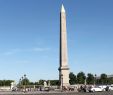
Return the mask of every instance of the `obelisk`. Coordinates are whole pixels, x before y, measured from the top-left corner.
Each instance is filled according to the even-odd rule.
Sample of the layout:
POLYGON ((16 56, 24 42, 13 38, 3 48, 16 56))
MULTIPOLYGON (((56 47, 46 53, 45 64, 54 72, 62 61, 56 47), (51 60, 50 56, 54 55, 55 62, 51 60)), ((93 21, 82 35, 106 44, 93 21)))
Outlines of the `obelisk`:
POLYGON ((60 13, 60 62, 59 73, 59 77, 61 89, 63 86, 68 86, 69 84, 69 72, 68 61, 67 46, 67 40, 66 25, 66 14, 63 4, 62 5, 60 13))

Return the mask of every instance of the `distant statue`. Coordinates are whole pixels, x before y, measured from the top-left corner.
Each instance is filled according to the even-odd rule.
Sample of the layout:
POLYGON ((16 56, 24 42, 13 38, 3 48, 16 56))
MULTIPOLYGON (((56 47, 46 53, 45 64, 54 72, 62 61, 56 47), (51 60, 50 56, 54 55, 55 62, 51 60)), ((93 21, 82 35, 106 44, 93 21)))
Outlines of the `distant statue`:
POLYGON ((16 88, 16 83, 15 82, 11 82, 11 88, 12 90, 15 86, 16 88))
POLYGON ((44 81, 44 87, 47 87, 47 83, 48 82, 44 81))
POLYGON ((48 83, 49 88, 51 85, 49 80, 48 83))

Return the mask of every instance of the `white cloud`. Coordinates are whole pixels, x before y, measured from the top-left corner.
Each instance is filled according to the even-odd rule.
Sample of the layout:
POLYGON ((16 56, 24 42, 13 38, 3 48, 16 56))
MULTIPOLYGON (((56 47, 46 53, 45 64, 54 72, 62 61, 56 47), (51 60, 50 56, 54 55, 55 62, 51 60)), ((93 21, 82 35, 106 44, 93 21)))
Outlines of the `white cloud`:
POLYGON ((50 50, 50 48, 33 48, 33 51, 46 51, 50 50))
POLYGON ((37 48, 25 49, 12 49, 3 53, 3 55, 8 55, 6 56, 10 55, 13 55, 17 53, 24 52, 38 52, 49 51, 51 49, 49 48, 43 48, 35 47, 37 48))
POLYGON ((13 49, 9 51, 2 53, 5 55, 12 55, 16 53, 22 51, 19 49, 13 49))
POLYGON ((17 61, 15 62, 21 64, 19 63, 23 64, 27 64, 31 62, 26 60, 20 60, 22 61, 17 61))
POLYGON ((2 53, 5 55, 11 55, 15 53, 10 51, 8 52, 2 53))

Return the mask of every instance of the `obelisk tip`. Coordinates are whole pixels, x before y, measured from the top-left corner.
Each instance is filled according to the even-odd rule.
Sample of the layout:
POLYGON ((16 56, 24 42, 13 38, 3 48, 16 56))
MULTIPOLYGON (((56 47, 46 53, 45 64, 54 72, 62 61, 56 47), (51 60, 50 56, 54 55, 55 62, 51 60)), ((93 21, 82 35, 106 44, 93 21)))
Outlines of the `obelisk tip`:
POLYGON ((65 12, 64 5, 62 3, 61 12, 65 12))

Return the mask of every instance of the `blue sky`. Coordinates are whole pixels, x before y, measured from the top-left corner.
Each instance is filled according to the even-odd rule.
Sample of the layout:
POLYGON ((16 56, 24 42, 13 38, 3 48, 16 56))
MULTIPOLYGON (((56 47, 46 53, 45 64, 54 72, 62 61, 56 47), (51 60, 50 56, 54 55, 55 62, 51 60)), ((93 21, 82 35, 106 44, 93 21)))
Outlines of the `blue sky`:
POLYGON ((76 74, 81 71, 84 71, 86 74, 90 72, 91 73, 99 75, 99 74, 104 73, 109 74, 113 74, 113 69, 112 71, 113 65, 113 0, 0 0, 0 79, 12 79, 18 81, 25 73, 31 81, 36 81, 40 79, 58 79, 59 55, 59 34, 60 26, 59 17, 60 9, 63 2, 66 10, 67 17, 68 51, 68 59, 69 63, 70 71, 76 74))

